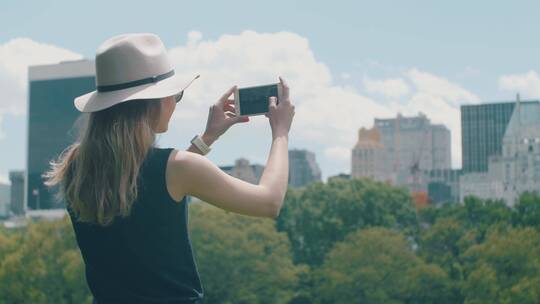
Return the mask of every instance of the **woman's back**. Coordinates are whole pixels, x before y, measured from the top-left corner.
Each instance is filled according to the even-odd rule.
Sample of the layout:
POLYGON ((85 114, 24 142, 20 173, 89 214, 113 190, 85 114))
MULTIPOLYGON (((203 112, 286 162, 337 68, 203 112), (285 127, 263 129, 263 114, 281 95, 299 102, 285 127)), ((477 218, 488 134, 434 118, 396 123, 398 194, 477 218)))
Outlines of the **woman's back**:
POLYGON ((152 147, 142 165, 138 181, 138 198, 133 204, 131 213, 127 218, 116 217, 112 225, 104 227, 98 225, 76 222, 72 210, 68 208, 76 236, 86 267, 86 275, 89 286, 98 303, 120 302, 114 299, 122 299, 122 303, 196 303, 202 299, 203 291, 192 250, 188 227, 188 207, 185 197, 178 203, 170 195, 166 185, 166 168, 169 155, 173 149, 152 147))

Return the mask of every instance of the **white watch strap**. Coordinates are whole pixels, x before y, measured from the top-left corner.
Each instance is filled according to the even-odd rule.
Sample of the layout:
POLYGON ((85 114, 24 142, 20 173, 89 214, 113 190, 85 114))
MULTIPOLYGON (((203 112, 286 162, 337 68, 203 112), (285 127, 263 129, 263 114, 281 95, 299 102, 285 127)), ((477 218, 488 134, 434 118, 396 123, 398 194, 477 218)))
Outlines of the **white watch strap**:
POLYGON ((191 143, 193 143, 203 154, 207 154, 211 149, 202 139, 200 135, 196 135, 192 140, 191 143))

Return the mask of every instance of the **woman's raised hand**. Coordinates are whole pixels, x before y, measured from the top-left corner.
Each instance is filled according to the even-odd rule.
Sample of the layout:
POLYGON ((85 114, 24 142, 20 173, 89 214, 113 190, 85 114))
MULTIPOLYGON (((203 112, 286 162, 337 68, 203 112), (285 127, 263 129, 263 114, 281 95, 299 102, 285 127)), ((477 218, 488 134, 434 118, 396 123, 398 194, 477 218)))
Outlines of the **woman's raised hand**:
POLYGON ((212 137, 216 140, 230 128, 234 124, 241 122, 248 122, 250 117, 243 117, 237 116, 234 103, 234 98, 229 99, 234 93, 236 89, 235 85, 226 92, 223 95, 214 105, 210 106, 209 111, 205 134, 212 137))
POLYGON ((269 112, 265 116, 269 118, 270 126, 271 124, 272 134, 273 138, 284 135, 287 137, 291 126, 293 117, 295 113, 295 106, 291 102, 289 96, 290 89, 287 83, 283 79, 282 77, 279 77, 283 89, 282 92, 282 96, 278 104, 277 97, 274 96, 270 97, 269 104, 269 112))

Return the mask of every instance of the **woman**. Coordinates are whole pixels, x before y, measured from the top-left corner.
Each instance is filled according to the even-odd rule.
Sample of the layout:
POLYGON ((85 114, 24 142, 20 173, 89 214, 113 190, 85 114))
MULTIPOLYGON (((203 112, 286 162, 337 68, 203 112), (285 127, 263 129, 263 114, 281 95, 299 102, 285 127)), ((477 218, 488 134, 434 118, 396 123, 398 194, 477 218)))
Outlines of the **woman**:
POLYGON ((44 176, 48 187, 59 185, 58 199, 65 199, 70 217, 85 265, 87 282, 96 303, 200 303, 204 296, 188 233, 188 213, 186 195, 192 195, 225 210, 252 216, 274 218, 278 216, 285 196, 288 180, 288 135, 295 109, 289 99, 289 89, 282 78, 283 96, 278 104, 275 97, 270 98, 268 117, 272 132, 272 144, 267 164, 258 185, 250 184, 225 173, 203 155, 209 151, 209 145, 220 137, 231 125, 244 120, 234 114, 234 103, 229 99, 236 87, 231 88, 210 109, 205 132, 192 140, 193 145, 186 151, 155 147, 155 134, 167 131, 170 118, 186 87, 176 78, 162 41, 154 34, 137 33, 120 35, 110 38, 99 47, 96 54, 96 91, 77 97, 73 103, 78 110, 89 114, 87 125, 81 132, 79 140, 67 148, 44 176))

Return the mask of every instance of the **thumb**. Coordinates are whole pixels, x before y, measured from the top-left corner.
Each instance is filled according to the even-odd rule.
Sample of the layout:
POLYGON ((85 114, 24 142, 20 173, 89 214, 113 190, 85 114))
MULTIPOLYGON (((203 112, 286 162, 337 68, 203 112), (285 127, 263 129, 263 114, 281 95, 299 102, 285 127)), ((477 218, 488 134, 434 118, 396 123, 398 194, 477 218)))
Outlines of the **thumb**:
POLYGON ((275 96, 271 96, 270 98, 269 96, 269 111, 270 109, 271 108, 275 108, 276 106, 276 102, 277 98, 275 96))

